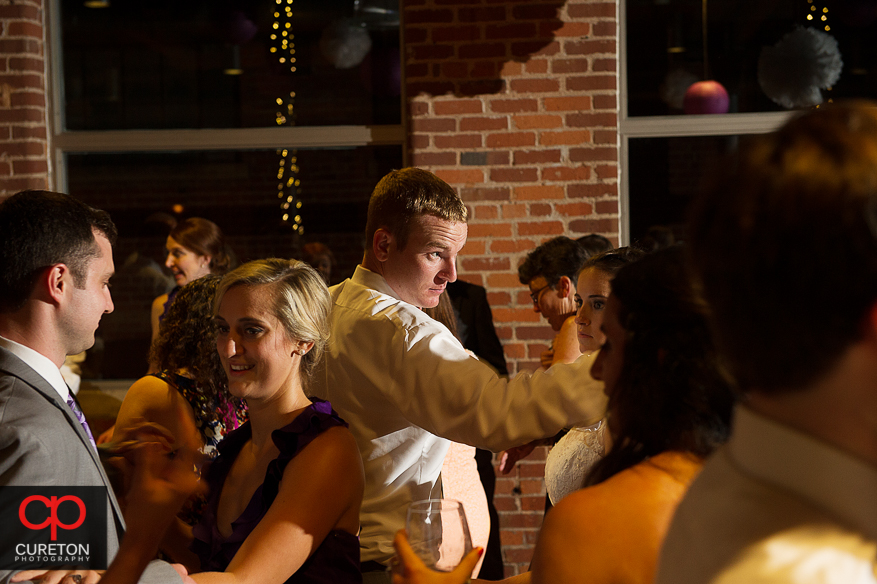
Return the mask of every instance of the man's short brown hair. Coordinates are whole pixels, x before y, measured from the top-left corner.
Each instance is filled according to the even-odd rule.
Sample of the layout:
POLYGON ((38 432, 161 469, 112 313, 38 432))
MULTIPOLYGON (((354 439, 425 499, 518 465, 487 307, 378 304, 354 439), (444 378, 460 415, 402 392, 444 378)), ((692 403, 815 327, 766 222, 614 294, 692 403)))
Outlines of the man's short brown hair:
POLYGON ((375 233, 379 228, 384 228, 395 237, 399 249, 403 250, 407 244, 411 222, 422 215, 431 215, 447 221, 456 222, 466 222, 468 218, 468 211, 460 198, 451 186, 430 172, 414 167, 409 167, 399 170, 394 170, 382 178, 376 186, 370 198, 365 236, 367 249, 371 248, 375 233))
POLYGON ((718 344, 741 388, 773 393, 806 387, 828 372, 850 345, 862 337, 864 319, 877 299, 877 111, 874 104, 859 102, 820 108, 797 117, 776 132, 758 138, 725 165, 703 197, 693 207, 690 225, 690 249, 695 276, 713 310, 711 319, 718 344))

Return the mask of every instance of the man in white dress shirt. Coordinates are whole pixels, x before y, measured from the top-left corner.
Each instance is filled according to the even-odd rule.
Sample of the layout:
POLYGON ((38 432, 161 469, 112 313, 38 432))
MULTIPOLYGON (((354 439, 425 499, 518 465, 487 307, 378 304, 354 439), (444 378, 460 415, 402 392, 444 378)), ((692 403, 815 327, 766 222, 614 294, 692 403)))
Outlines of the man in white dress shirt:
MULTIPOLYGON (((41 191, 25 191, 0 203, 0 487, 101 487, 107 491, 107 559, 111 561, 117 553, 125 522, 97 453, 92 436, 61 375, 60 368, 67 356, 91 348, 101 316, 114 310, 108 283, 114 271, 112 245, 117 232, 108 214, 92 208, 68 195, 41 191)), ((181 582, 181 576, 166 562, 152 562, 140 582, 181 582)), ((76 569, 64 581, 96 582, 96 573, 76 569)), ((0 582, 5 582, 13 573, 0 567, 0 582)), ((57 573, 46 581, 56 581, 57 573)))
POLYGON ((744 147, 695 207, 689 232, 694 271, 712 310, 712 322, 718 346, 743 392, 730 441, 711 458, 678 508, 662 551, 657 581, 662 584, 740 583, 877 583, 877 111, 872 103, 824 107, 795 118, 778 131, 744 147))
POLYGON ((366 232, 367 250, 353 277, 332 288, 331 338, 324 359, 324 372, 315 375, 309 390, 316 396, 329 400, 349 425, 358 442, 364 461, 366 487, 362 509, 361 549, 365 582, 389 580, 381 571, 393 555, 392 540, 396 531, 404 526, 408 506, 412 501, 441 497, 440 469, 450 440, 496 451, 555 434, 562 427, 595 423, 606 408, 602 385, 591 378, 585 363, 571 364, 534 375, 520 375, 510 381, 497 376, 492 368, 470 355, 445 327, 424 314, 419 308, 436 306, 447 283, 456 280, 455 260, 467 237, 467 209, 451 187, 431 173, 414 167, 392 172, 379 182, 370 200, 366 232))

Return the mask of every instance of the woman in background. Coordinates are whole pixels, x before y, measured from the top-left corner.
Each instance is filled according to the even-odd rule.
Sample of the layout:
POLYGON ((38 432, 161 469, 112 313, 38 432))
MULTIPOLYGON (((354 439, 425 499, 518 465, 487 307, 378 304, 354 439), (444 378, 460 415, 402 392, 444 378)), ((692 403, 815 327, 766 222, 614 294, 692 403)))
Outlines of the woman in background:
MULTIPOLYGON (((224 275, 231 267, 232 260, 230 252, 226 245, 222 231, 215 223, 203 218, 193 217, 179 222, 171 230, 166 242, 167 255, 165 266, 171 270, 176 286, 170 293, 161 295, 152 302, 151 317, 152 341, 154 344, 159 332, 159 325, 179 289, 189 283, 208 274, 224 275)), ((149 372, 157 371, 151 362, 149 372)))

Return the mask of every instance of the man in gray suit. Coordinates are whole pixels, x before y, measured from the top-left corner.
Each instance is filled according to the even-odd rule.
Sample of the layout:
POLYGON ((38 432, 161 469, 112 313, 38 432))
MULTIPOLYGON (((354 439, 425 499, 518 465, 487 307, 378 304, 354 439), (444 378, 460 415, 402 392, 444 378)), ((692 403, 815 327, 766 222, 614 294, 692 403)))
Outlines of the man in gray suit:
MULTIPOLYGON (((107 559, 115 557, 124 525, 122 514, 101 464, 90 432, 59 371, 67 355, 80 353, 93 345, 95 331, 103 314, 114 310, 108 284, 113 272, 112 246, 117 231, 108 214, 90 207, 67 195, 42 191, 24 191, 0 203, 0 379, 0 486, 103 486, 107 493, 107 559)), ((181 582, 180 576, 168 563, 152 562, 140 582, 181 582)), ((84 570, 76 570, 64 582, 92 581, 97 576, 84 570)), ((12 573, 0 571, 0 582, 6 582, 12 573)))

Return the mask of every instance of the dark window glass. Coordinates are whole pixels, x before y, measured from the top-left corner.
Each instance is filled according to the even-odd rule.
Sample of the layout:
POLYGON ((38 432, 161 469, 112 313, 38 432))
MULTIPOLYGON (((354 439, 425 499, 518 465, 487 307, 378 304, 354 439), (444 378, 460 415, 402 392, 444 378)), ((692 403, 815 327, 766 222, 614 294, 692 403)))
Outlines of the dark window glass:
POLYGON ((331 249, 335 259, 331 283, 337 283, 348 277, 362 258, 367 201, 376 183, 389 171, 402 166, 402 146, 385 146, 339 149, 276 151, 98 154, 68 154, 69 193, 110 213, 121 234, 114 250, 116 274, 111 282, 115 311, 103 318, 97 335, 99 339, 84 366, 85 378, 138 378, 146 372, 150 332, 150 306, 154 298, 168 291, 172 284, 164 265, 168 220, 204 216, 219 225, 240 262, 267 257, 301 258, 303 244, 320 241, 331 249), (293 191, 286 186, 290 177, 299 181, 289 208, 282 208, 293 191), (284 169, 282 180, 278 180, 281 159, 284 169))
POLYGON ((856 97, 877 98, 877 3, 857 0, 775 0, 756 2, 744 0, 626 0, 628 116, 682 114, 682 95, 692 82, 705 79, 716 80, 729 93, 729 112, 761 112, 809 107, 813 101, 856 97), (838 63, 831 58, 834 41, 842 66, 839 75, 831 75, 838 63), (705 56, 702 20, 704 7, 707 13, 705 56), (796 40, 783 39, 798 27, 811 31, 794 33, 796 40), (782 58, 773 49, 779 42, 786 49, 782 58), (764 51, 766 67, 759 76, 759 63, 764 51), (782 105, 784 94, 792 105, 782 105), (827 90, 826 81, 836 78, 827 90), (780 97, 779 103, 768 96, 780 97))
POLYGON ((629 140, 629 219, 630 241, 635 242, 645 235, 651 226, 670 227, 679 238, 684 239, 684 224, 686 211, 690 201, 701 190, 705 178, 722 155, 736 150, 740 140, 739 136, 704 136, 698 137, 642 138, 629 140))
POLYGON ((269 127, 280 125, 363 125, 400 123, 400 74, 398 0, 250 0, 150 0, 146 2, 62 0, 61 15, 66 128, 72 130, 269 127))

